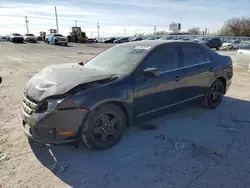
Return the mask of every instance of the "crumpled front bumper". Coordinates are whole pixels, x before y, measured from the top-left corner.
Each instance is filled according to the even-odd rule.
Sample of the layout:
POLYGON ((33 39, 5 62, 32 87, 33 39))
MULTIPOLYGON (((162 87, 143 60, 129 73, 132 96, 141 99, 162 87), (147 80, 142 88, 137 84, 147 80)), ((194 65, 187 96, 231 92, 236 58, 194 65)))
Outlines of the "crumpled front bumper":
POLYGON ((78 138, 78 133, 79 129, 82 124, 83 120, 87 113, 81 109, 73 109, 56 111, 56 110, 50 113, 36 113, 29 115, 22 109, 19 117, 22 130, 24 131, 26 135, 36 141, 43 143, 52 144, 56 144, 72 142, 78 138))

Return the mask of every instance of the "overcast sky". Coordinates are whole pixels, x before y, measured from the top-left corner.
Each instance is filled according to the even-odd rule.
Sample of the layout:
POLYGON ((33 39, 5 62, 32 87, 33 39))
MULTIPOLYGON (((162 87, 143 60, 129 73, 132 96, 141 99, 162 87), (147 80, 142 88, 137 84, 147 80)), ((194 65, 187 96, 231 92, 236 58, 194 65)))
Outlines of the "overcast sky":
POLYGON ((90 37, 91 33, 94 38, 97 34, 96 24, 98 20, 100 24, 100 36, 118 35, 123 36, 125 31, 125 35, 132 35, 136 32, 153 33, 153 27, 155 24, 158 30, 168 30, 169 24, 173 22, 180 22, 184 31, 191 27, 199 27, 203 30, 206 26, 210 32, 214 32, 220 29, 224 21, 232 17, 249 16, 250 0, 122 0, 47 0, 0 0, 0 35, 4 35, 13 32, 18 32, 22 34, 26 33, 25 21, 24 16, 28 16, 30 33, 37 35, 39 31, 46 31, 51 28, 56 28, 55 16, 54 11, 54 6, 57 7, 59 22, 59 32, 65 35, 68 34, 70 27, 75 25, 74 19, 79 21, 77 23, 90 37))

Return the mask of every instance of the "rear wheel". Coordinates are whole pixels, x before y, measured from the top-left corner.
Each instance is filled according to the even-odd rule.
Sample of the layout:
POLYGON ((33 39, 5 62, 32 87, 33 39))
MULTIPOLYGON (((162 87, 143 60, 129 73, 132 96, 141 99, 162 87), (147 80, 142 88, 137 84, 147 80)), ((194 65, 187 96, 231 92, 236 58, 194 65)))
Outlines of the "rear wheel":
POLYGON ((81 129, 81 138, 85 145, 91 148, 98 149, 104 149, 109 148, 116 144, 119 141, 123 134, 126 126, 126 118, 123 112, 118 106, 111 104, 106 104, 99 107, 91 114, 89 116, 85 122, 84 123, 82 128, 81 129))
POLYGON ((211 86, 208 91, 205 95, 205 97, 203 103, 204 107, 210 109, 215 109, 221 103, 224 93, 224 89, 225 91, 224 85, 221 80, 219 80, 217 79, 211 86))

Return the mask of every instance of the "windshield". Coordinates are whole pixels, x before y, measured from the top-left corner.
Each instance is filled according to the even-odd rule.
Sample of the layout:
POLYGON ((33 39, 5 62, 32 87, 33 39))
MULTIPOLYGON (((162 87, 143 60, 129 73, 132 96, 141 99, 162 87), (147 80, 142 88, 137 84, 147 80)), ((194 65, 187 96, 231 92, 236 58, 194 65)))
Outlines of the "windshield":
POLYGON ((86 63, 85 67, 89 68, 107 72, 109 72, 117 74, 128 74, 134 70, 140 62, 145 56, 151 47, 152 46, 137 46, 131 45, 125 44, 127 45, 118 45, 111 48, 98 55, 86 63))
POLYGON ((59 37, 63 37, 63 35, 59 34, 54 34, 54 36, 59 37))
POLYGON ((32 34, 26 34, 26 36, 35 36, 32 34))
POLYGON ((17 33, 14 33, 11 35, 16 36, 21 36, 21 35, 17 33))

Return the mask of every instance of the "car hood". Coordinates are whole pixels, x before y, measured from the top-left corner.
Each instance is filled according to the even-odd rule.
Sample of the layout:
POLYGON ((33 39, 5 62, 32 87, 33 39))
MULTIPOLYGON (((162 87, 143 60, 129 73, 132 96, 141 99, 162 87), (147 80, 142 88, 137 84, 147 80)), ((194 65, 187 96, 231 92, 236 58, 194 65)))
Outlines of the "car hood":
POLYGON ((81 65, 74 63, 68 63, 66 64, 53 65, 46 67, 29 80, 27 84, 25 89, 28 96, 34 100, 40 101, 50 96, 59 95, 63 94, 80 84, 88 83, 91 82, 111 78, 116 75, 105 72, 99 71, 87 68, 81 65))

